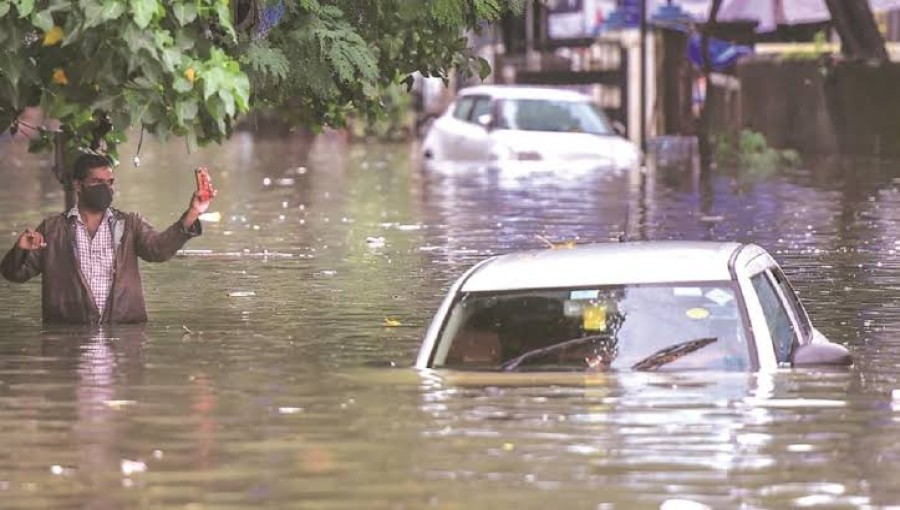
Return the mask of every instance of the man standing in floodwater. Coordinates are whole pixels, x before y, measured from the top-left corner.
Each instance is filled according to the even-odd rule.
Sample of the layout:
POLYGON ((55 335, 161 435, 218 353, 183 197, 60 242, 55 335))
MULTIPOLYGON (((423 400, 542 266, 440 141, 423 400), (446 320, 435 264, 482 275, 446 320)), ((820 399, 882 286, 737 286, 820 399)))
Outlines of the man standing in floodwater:
POLYGON ((177 222, 159 233, 140 214, 120 211, 110 207, 114 190, 114 178, 111 162, 106 156, 85 153, 76 160, 73 171, 73 182, 78 203, 70 211, 46 218, 35 230, 26 229, 0 263, 0 273, 12 282, 24 282, 42 273, 42 315, 45 323, 66 323, 89 324, 146 322, 147 316, 137 258, 150 262, 161 262, 170 259, 190 239, 201 234, 200 215, 208 209, 210 200, 204 200, 194 191, 188 208, 177 222))

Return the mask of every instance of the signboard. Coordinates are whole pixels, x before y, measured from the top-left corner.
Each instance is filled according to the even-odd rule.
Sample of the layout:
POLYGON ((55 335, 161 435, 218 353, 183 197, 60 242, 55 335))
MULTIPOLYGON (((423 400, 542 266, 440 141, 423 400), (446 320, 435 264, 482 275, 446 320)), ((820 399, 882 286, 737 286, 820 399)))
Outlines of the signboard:
POLYGON ((594 36, 600 32, 600 28, 607 16, 615 10, 617 4, 617 0, 544 0, 548 10, 547 23, 548 37, 555 40, 574 39, 594 36))

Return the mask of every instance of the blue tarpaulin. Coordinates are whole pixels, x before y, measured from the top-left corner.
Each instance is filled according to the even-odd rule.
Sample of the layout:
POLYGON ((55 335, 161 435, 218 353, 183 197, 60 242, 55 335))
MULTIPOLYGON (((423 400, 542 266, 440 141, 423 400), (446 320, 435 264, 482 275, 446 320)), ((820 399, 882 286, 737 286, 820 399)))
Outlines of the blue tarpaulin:
MULTIPOLYGON (((739 58, 753 53, 753 49, 749 46, 736 44, 723 40, 709 37, 709 50, 710 66, 713 71, 722 72, 731 69, 739 58)), ((702 38, 700 34, 694 33, 689 37, 688 46, 688 57, 691 62, 699 68, 703 68, 702 49, 702 38)))

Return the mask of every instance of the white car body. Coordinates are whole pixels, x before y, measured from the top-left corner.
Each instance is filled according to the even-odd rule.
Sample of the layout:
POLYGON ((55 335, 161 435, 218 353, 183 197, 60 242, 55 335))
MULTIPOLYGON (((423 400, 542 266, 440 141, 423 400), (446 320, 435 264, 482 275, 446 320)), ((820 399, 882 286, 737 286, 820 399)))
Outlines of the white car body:
POLYGON ((727 242, 685 241, 646 241, 641 242, 612 243, 576 246, 572 249, 551 249, 522 252, 492 257, 472 267, 454 283, 437 311, 422 343, 416 362, 417 369, 441 368, 451 341, 445 333, 454 310, 473 296, 502 296, 521 291, 572 289, 573 294, 583 289, 630 286, 672 285, 676 295, 686 295, 705 285, 721 285, 733 293, 732 297, 710 297, 730 302, 739 314, 738 327, 743 329, 741 344, 748 350, 742 370, 769 370, 792 365, 846 365, 851 362, 849 352, 842 346, 830 342, 812 325, 806 312, 774 258, 758 245, 727 242), (776 319, 785 323, 778 334, 785 335, 784 341, 772 337, 776 319), (761 298, 756 288, 768 295, 768 301, 761 298))
POLYGON ((463 89, 440 117, 433 122, 422 143, 422 154, 427 162, 484 163, 497 168, 525 168, 566 170, 584 168, 633 168, 641 163, 642 154, 637 146, 617 133, 613 126, 589 96, 569 90, 545 87, 485 85, 463 89), (541 111, 558 115, 541 115, 541 111))

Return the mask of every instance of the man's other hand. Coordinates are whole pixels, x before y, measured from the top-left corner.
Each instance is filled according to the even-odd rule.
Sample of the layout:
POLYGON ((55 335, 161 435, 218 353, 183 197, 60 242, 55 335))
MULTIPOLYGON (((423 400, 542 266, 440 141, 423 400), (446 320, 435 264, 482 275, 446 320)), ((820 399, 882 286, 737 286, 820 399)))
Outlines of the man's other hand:
POLYGON ((42 234, 29 228, 22 233, 18 240, 17 245, 20 249, 31 251, 46 247, 46 243, 42 234))

